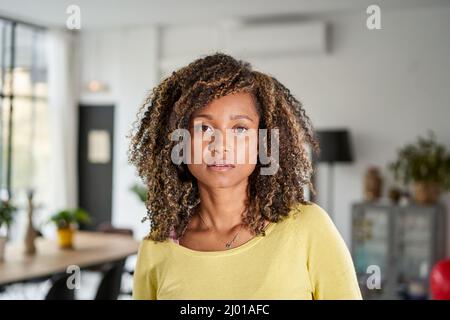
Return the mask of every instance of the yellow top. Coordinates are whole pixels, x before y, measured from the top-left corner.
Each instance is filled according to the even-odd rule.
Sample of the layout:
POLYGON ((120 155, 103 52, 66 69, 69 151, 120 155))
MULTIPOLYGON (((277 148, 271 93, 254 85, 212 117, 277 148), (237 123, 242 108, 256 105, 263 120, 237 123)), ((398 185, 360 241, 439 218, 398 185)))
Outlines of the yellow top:
POLYGON ((168 239, 162 243, 144 239, 141 243, 134 275, 133 299, 196 299, 200 300, 217 299, 362 299, 350 253, 330 217, 318 204, 307 205, 299 204, 292 209, 287 217, 277 223, 270 223, 266 228, 266 236, 257 236, 237 247, 222 251, 197 251, 182 246, 168 239))

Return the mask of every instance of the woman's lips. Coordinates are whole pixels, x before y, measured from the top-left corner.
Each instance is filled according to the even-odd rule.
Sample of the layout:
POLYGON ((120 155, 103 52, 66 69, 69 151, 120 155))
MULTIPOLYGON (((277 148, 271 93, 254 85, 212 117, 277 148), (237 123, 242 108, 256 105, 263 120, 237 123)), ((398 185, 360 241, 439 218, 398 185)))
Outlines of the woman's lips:
POLYGON ((230 170, 234 168, 235 166, 231 164, 215 164, 211 165, 207 165, 208 169, 215 171, 217 171, 221 172, 230 170))

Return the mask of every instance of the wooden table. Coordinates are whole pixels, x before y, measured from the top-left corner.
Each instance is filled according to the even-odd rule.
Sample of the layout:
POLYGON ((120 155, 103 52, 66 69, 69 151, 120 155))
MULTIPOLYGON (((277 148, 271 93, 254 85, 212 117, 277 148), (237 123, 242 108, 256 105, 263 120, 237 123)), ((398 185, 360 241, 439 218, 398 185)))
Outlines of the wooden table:
POLYGON ((24 244, 20 243, 7 243, 5 253, 5 260, 0 263, 0 285, 11 284, 17 282, 21 282, 44 277, 48 277, 54 274, 66 272, 68 266, 72 265, 76 265, 82 268, 94 266, 122 259, 137 253, 139 243, 130 236, 95 232, 89 232, 79 231, 75 234, 74 243, 74 249, 60 249, 56 241, 40 238, 36 239, 36 245, 37 251, 35 255, 29 256, 25 255, 24 250, 24 244))

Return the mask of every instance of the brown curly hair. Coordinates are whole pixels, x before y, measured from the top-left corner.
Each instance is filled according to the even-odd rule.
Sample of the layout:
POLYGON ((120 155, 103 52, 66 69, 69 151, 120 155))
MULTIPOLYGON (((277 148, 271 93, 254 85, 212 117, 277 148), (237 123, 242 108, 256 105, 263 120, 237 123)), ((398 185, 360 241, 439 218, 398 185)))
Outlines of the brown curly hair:
POLYGON ((147 215, 143 220, 151 220, 151 231, 145 238, 160 241, 167 240, 173 230, 178 238, 183 236, 194 208, 200 201, 197 183, 185 164, 178 165, 171 162, 171 151, 176 142, 171 140, 170 136, 173 131, 180 128, 188 129, 191 114, 217 98, 237 92, 247 92, 252 94, 255 99, 260 119, 259 128, 271 129, 279 128, 279 169, 275 175, 260 175, 259 170, 263 165, 258 161, 255 169, 249 178, 245 215, 241 223, 256 235, 264 234, 264 219, 276 222, 288 215, 293 206, 299 203, 310 204, 304 197, 303 186, 308 186, 313 194, 316 194, 311 178, 314 170, 306 148, 307 143, 315 154, 321 153, 315 136, 312 124, 301 103, 275 78, 252 69, 250 64, 222 53, 216 53, 196 60, 165 78, 148 96, 139 111, 130 136, 129 162, 135 166, 139 175, 148 189, 146 205, 147 215))

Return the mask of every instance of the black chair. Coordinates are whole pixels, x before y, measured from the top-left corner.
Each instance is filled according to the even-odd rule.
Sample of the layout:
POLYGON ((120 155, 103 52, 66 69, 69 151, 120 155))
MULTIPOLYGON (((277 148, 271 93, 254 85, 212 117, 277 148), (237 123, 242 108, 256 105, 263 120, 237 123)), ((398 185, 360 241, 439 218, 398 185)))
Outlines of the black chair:
MULTIPOLYGON (((120 294, 131 295, 131 292, 121 292, 122 276, 124 274, 129 274, 133 277, 134 271, 126 270, 125 265, 126 258, 118 261, 110 263, 105 263, 87 268, 85 268, 86 271, 95 272, 99 272, 104 274, 97 290, 95 300, 116 300, 120 294)), ((134 232, 130 229, 122 228, 117 228, 107 221, 103 223, 99 224, 95 231, 99 232, 113 234, 119 234, 132 237, 134 232)))
POLYGON ((96 293, 95 300, 117 300, 121 292, 122 276, 124 272, 125 260, 123 259, 110 264, 109 270, 107 270, 104 274, 96 293))
POLYGON ((67 285, 67 281, 70 275, 71 274, 65 274, 61 275, 58 275, 52 278, 52 282, 53 282, 52 286, 46 295, 45 300, 75 300, 75 290, 73 289, 69 289, 67 285))
MULTIPOLYGON (((107 222, 103 222, 97 226, 96 230, 99 232, 114 234, 118 234, 127 235, 131 237, 133 236, 133 230, 126 228, 120 228, 114 227, 111 223, 107 222)), ((90 269, 90 271, 100 271, 106 274, 111 266, 108 263, 105 267, 105 265, 98 266, 90 269)), ((128 270, 124 264, 122 270, 123 274, 127 274, 133 276, 134 274, 134 270, 128 270)), ((120 294, 128 295, 132 295, 132 291, 121 291, 120 294)), ((125 264, 126 259, 124 259, 123 262, 125 264)))

